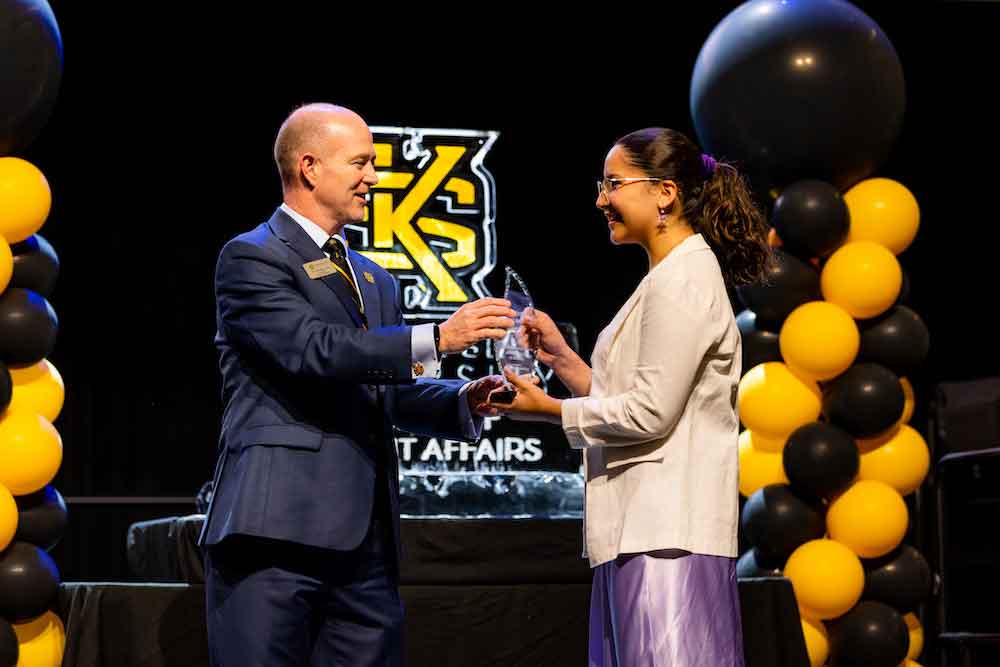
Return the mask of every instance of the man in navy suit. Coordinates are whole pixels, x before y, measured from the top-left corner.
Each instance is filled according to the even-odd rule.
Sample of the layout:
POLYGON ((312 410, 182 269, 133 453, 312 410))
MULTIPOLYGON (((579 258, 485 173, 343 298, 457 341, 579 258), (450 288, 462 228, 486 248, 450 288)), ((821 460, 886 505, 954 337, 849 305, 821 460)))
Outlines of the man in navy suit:
POLYGON ((506 300, 482 299, 466 304, 440 325, 403 326, 396 282, 386 270, 348 248, 340 233, 346 224, 363 221, 368 192, 377 182, 372 134, 360 116, 345 108, 317 103, 296 109, 281 126, 275 145, 275 157, 282 180, 284 204, 264 223, 224 245, 216 270, 217 334, 225 407, 212 500, 201 539, 206 551, 206 599, 211 662, 220 667, 303 665, 355 667, 402 664, 402 611, 398 590, 398 466, 391 427, 465 441, 477 439, 483 416, 496 413, 486 405, 488 392, 504 383, 495 375, 468 384, 436 379, 441 354, 460 351, 479 340, 501 338, 515 316, 506 300))

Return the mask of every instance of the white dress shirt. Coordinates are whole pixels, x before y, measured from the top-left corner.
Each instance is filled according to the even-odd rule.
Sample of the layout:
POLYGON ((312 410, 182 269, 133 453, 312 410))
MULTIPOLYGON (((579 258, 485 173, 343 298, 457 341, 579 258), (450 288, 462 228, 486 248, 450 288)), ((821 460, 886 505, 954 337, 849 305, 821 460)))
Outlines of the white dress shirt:
POLYGON ((615 559, 620 554, 679 549, 693 553, 734 557, 737 553, 738 491, 738 418, 735 400, 741 371, 740 337, 717 258, 700 233, 683 240, 643 278, 633 294, 599 336, 592 357, 592 382, 589 396, 566 399, 562 404, 562 424, 571 447, 583 449, 586 480, 585 517, 585 553, 593 566, 615 559))

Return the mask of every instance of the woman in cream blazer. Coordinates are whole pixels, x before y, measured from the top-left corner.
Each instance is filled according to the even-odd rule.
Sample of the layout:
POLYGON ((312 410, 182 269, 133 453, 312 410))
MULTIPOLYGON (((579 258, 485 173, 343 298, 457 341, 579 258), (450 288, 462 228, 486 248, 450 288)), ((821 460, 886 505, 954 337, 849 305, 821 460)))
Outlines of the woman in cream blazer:
POLYGON ((527 378, 507 375, 518 390, 515 402, 498 407, 511 418, 560 422, 571 446, 582 450, 586 477, 585 550, 594 571, 589 651, 591 667, 666 666, 742 667, 743 657, 735 567, 738 515, 738 425, 736 395, 741 373, 740 338, 725 285, 751 283, 761 275, 769 258, 765 222, 736 170, 707 156, 682 134, 664 128, 648 128, 621 138, 608 153, 595 204, 605 213, 612 244, 641 244, 649 259, 649 271, 597 340, 589 366, 570 349, 549 316, 537 310, 525 317, 525 331, 542 362, 550 366, 575 396, 561 401, 548 396, 527 378))

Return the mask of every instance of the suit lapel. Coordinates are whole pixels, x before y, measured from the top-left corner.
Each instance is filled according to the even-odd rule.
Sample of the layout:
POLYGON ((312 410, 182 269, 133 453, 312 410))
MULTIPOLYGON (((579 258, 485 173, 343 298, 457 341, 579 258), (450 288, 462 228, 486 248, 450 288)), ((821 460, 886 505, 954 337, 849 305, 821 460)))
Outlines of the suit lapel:
POLYGON ((374 271, 370 271, 369 260, 358 253, 349 249, 348 254, 349 260, 353 268, 365 307, 365 313, 371 328, 381 326, 381 305, 374 271), (367 279, 370 275, 371 280, 367 279))
MULTIPOLYGON (((279 208, 274 213, 268 223, 273 232, 303 260, 302 264, 321 259, 325 259, 326 255, 300 226, 279 208)), ((361 327, 365 324, 358 310, 351 292, 350 287, 338 274, 334 273, 319 279, 337 295, 346 311, 356 326, 361 327)), ((304 271, 300 264, 295 270, 304 271)))

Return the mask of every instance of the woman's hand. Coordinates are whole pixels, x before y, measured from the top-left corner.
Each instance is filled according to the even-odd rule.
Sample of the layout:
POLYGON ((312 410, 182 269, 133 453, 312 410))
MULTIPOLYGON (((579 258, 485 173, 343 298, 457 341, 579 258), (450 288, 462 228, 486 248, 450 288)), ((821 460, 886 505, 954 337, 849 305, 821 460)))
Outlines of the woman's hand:
POLYGON ((565 356, 572 351, 556 325, 549 315, 535 308, 527 308, 524 313, 521 327, 517 334, 522 345, 535 349, 537 359, 548 366, 553 367, 559 357, 565 356))
POLYGON ((492 403, 488 405, 498 410, 501 415, 520 421, 542 421, 561 424, 561 400, 550 397, 538 386, 538 378, 533 375, 518 376, 505 368, 504 374, 508 382, 516 388, 517 392, 512 403, 492 403))

